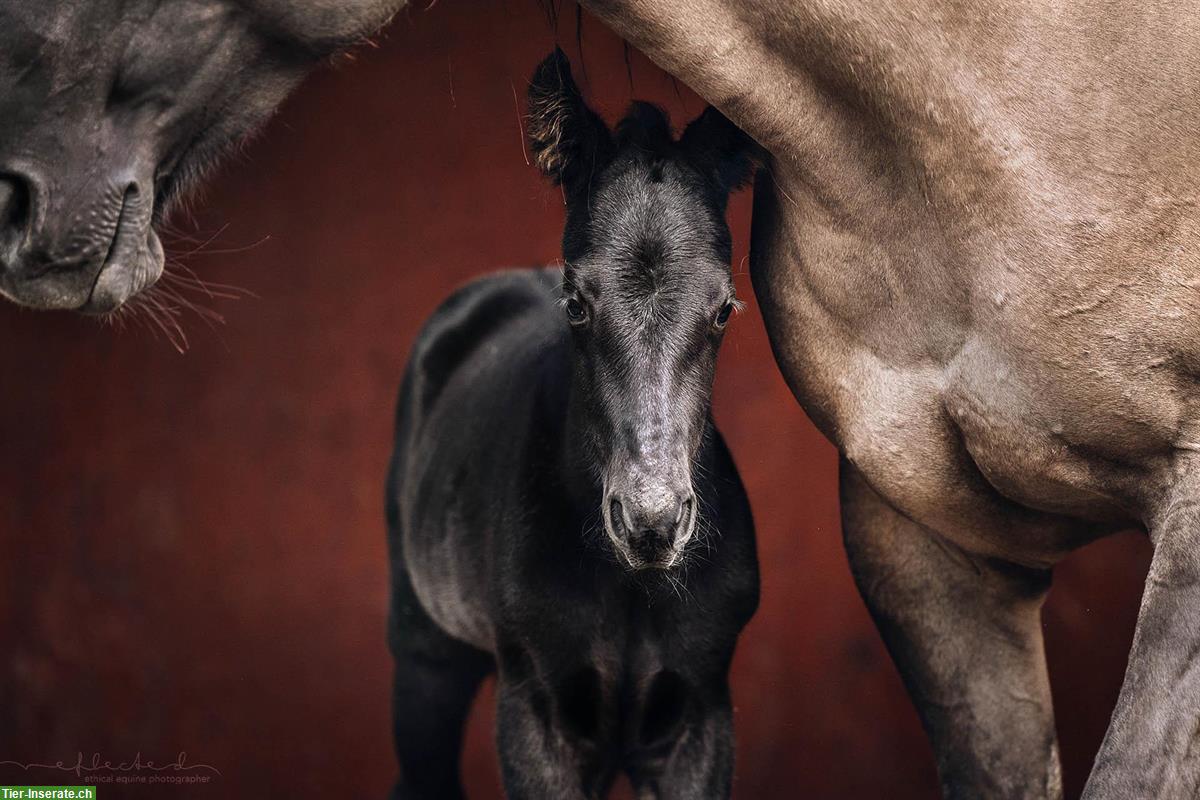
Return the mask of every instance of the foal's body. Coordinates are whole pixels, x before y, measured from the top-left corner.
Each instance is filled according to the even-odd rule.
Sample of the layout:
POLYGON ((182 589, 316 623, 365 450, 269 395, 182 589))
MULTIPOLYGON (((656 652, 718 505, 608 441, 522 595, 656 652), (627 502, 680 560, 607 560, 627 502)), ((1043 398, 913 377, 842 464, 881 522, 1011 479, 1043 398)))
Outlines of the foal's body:
POLYGON ((402 390, 388 502, 394 584, 391 643, 397 661, 395 707, 400 765, 408 780, 399 797, 454 797, 462 723, 478 683, 493 667, 498 668, 498 739, 509 797, 600 797, 621 769, 653 796, 679 798, 716 797, 726 792, 732 768, 727 672, 737 635, 757 605, 757 570, 749 508, 732 460, 711 422, 698 458, 696 492, 719 533, 686 570, 626 572, 596 526, 600 500, 586 464, 567 437, 572 344, 556 295, 562 280, 558 270, 505 273, 463 288, 441 308, 419 337, 402 390))
POLYGON ((718 348, 737 303, 730 273, 730 236, 724 217, 728 193, 748 178, 752 165, 748 139, 711 108, 675 139, 661 110, 636 103, 614 132, 583 102, 564 55, 557 51, 540 64, 530 87, 530 148, 543 172, 561 186, 567 202, 563 270, 500 274, 467 286, 441 307, 418 338, 402 388, 388 494, 393 590, 390 639, 396 662, 394 715, 401 774, 395 797, 444 800, 460 795, 457 767, 462 725, 479 680, 494 667, 498 673, 497 737, 508 797, 538 800, 600 798, 623 770, 643 798, 722 798, 731 791, 733 734, 727 674, 738 635, 758 604, 758 575, 750 511, 734 465, 710 418, 711 390, 718 348))

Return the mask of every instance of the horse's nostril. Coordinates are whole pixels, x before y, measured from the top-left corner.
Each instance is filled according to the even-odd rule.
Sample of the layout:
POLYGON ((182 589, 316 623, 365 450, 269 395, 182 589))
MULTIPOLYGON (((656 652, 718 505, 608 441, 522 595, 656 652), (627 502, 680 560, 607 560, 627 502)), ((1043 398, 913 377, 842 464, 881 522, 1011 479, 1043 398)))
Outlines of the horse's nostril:
POLYGON ((617 532, 624 530, 624 510, 621 503, 618 499, 614 498, 610 501, 609 512, 611 525, 613 530, 617 532))
POLYGON ((675 524, 678 525, 685 520, 690 513, 691 505, 692 501, 690 497, 684 499, 680 502, 675 520, 675 524))
POLYGON ((0 243, 9 244, 23 237, 30 220, 31 194, 28 184, 23 180, 14 176, 0 176, 0 243))

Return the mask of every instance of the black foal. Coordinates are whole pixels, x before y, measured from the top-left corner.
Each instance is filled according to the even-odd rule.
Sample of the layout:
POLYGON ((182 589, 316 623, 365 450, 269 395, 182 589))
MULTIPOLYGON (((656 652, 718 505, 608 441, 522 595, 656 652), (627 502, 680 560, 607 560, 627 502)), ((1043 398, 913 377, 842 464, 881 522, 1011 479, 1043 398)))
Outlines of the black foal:
POLYGON ((729 796, 733 763, 733 736, 727 673, 738 635, 758 605, 758 574, 750 510, 735 466, 709 415, 716 352, 736 301, 729 271, 730 239, 724 216, 728 193, 750 177, 752 144, 712 108, 674 141, 663 112, 637 103, 613 133, 584 103, 560 51, 539 65, 530 90, 530 136, 539 167, 562 186, 568 207, 564 244, 565 269, 501 273, 470 284, 444 303, 425 326, 411 356, 399 399, 395 448, 388 484, 392 593, 389 639, 395 660, 394 719, 400 778, 392 797, 446 800, 462 796, 458 767, 462 728, 478 683, 493 669, 498 671, 497 741, 509 798, 600 798, 624 770, 642 798, 716 798, 729 796))

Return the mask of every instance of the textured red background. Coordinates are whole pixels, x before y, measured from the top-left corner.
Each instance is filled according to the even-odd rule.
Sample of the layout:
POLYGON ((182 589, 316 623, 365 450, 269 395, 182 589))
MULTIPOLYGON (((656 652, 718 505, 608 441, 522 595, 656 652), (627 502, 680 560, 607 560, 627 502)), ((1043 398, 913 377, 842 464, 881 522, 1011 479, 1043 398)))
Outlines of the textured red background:
MULTIPOLYGON (((222 772, 205 788, 104 789, 103 797, 380 797, 393 777, 388 721, 389 663, 384 643, 386 584, 381 496, 395 390, 416 327, 453 286, 493 267, 547 263, 557 256, 562 204, 523 158, 517 99, 533 66, 555 40, 535 2, 443 2, 401 16, 377 43, 314 74, 257 141, 216 175, 187 228, 205 245, 176 242, 174 256, 208 279, 246 286, 258 297, 217 305, 229 322, 215 331, 190 318, 191 351, 182 356, 141 328, 116 331, 84 319, 0 307, 0 759, 43 763, 84 757, 173 759, 181 752, 222 772)), ((731 204, 739 291, 749 306, 726 339, 716 388, 716 413, 740 464, 757 517, 764 595, 761 610, 744 635, 734 669, 740 798, 935 798, 937 779, 914 713, 855 592, 841 551, 835 493, 835 455, 792 400, 774 366, 745 272, 750 197, 731 204)), ((1148 549, 1142 538, 1127 535, 1093 546, 1064 563, 1045 616, 1068 788, 1078 794, 1119 685, 1148 549)), ((662 102, 680 123, 703 107, 637 54, 631 59, 632 94, 621 45, 594 21, 584 18, 585 88, 611 119, 634 96, 662 102)), ((464 763, 473 798, 498 796, 487 691, 470 724, 464 763)), ((0 783, 70 783, 62 774, 0 766, 0 783)), ((567 6, 560 27, 566 48, 577 61, 573 7, 567 6)))

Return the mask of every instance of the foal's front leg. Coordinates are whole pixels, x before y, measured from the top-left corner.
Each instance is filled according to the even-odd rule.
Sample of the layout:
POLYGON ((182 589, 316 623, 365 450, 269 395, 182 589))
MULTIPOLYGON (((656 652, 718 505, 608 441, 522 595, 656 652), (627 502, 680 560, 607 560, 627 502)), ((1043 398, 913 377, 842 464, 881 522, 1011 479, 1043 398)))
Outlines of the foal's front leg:
POLYGON ((506 674, 502 665, 497 687, 497 742, 506 796, 510 800, 599 800, 609 788, 611 777, 604 774, 595 748, 588 746, 559 725, 553 694, 534 677, 523 675, 517 680, 506 674))
POLYGON ((734 743, 732 713, 727 693, 722 700, 702 710, 699 717, 683 728, 675 746, 659 768, 631 776, 639 800, 691 800, 698 798, 717 800, 731 796, 734 762, 734 743))
POLYGON ((935 750, 944 796, 952 800, 1061 798, 1060 769, 1040 622, 1040 609, 1049 584, 1049 573, 974 557, 900 514, 871 489, 856 470, 843 461, 841 493, 845 545, 855 580, 911 695, 935 750))
POLYGON ((1178 487, 1149 528, 1155 549, 1145 585, 1124 683, 1106 735, 1084 793, 1085 800, 1124 800, 1128 798, 1153 798, 1157 800, 1191 800, 1200 796, 1200 489, 1196 474, 1191 474, 1189 486, 1178 487))

